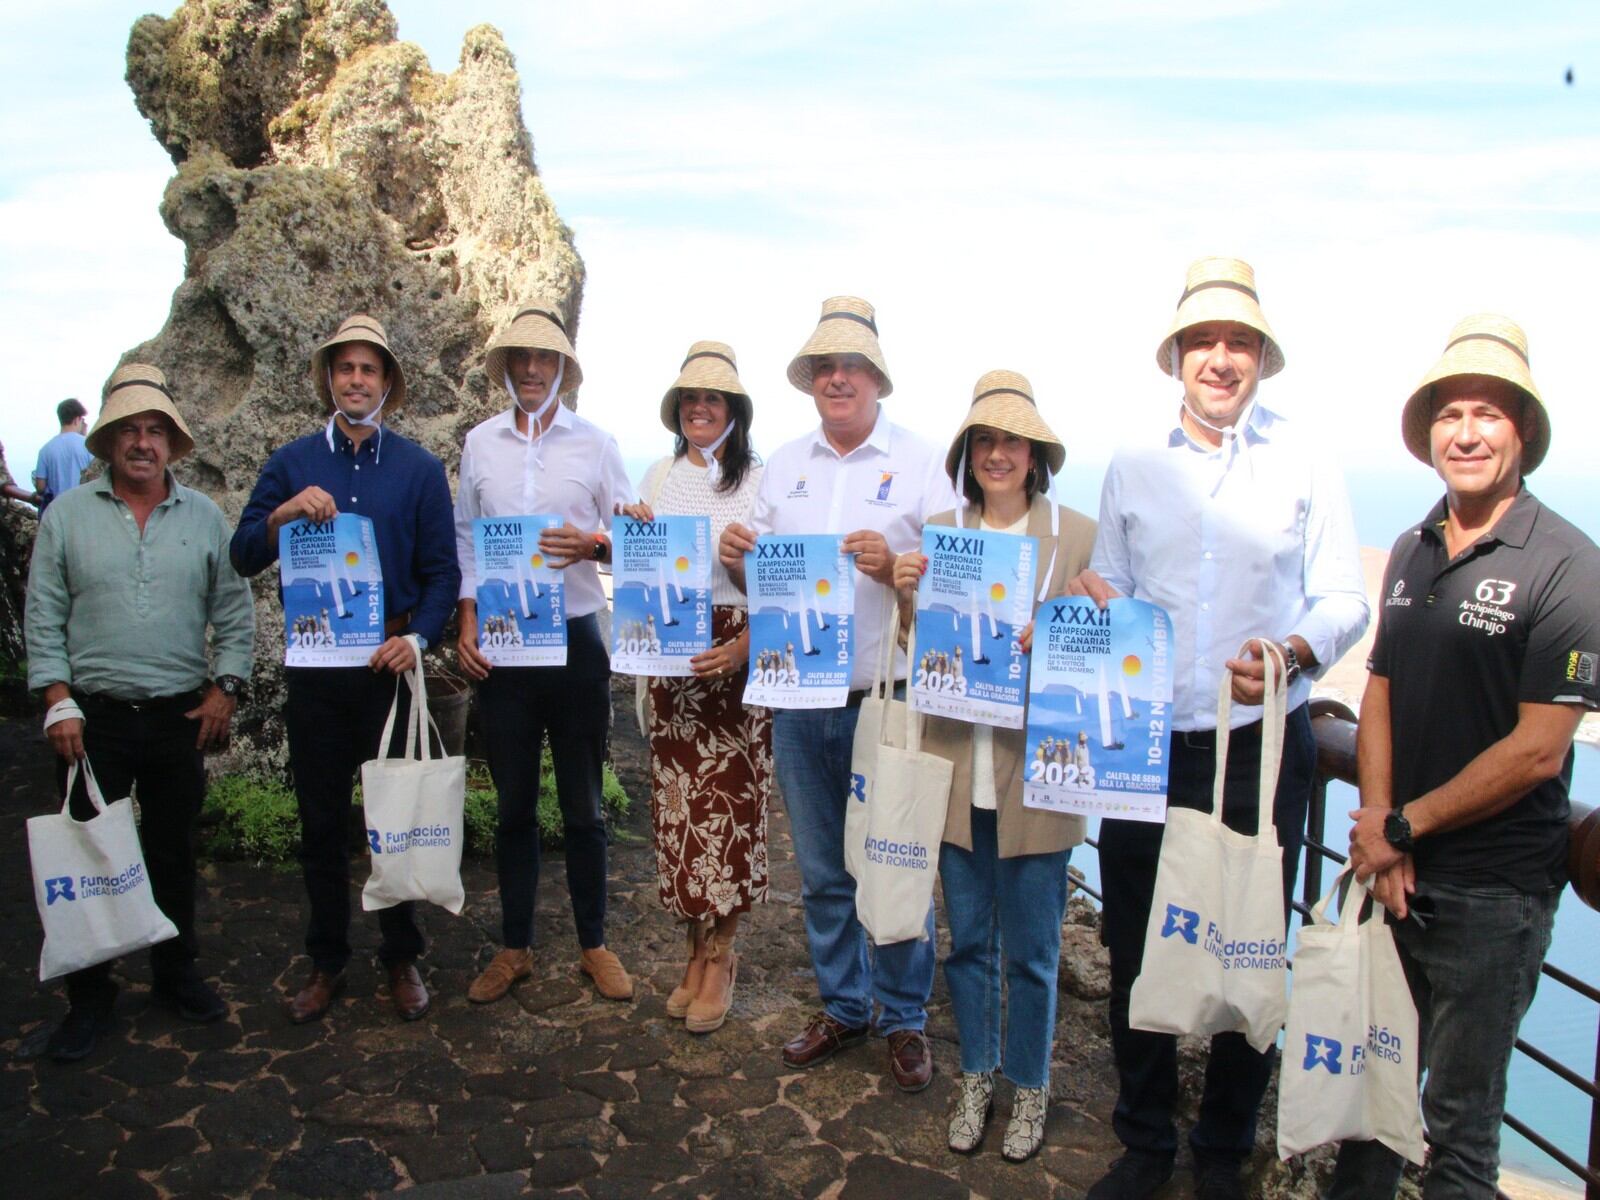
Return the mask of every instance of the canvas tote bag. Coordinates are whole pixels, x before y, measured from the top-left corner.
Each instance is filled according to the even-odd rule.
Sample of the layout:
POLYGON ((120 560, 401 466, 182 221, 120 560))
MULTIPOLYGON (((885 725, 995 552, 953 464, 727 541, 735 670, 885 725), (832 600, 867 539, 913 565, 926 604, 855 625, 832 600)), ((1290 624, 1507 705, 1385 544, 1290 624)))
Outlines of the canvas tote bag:
POLYGON ((371 911, 413 900, 429 901, 459 915, 465 899, 460 870, 464 833, 465 758, 443 756, 431 756, 429 730, 436 739, 440 735, 427 708, 421 651, 417 652, 415 668, 396 680, 396 693, 379 745, 380 756, 387 752, 399 708, 401 681, 408 683, 412 695, 404 758, 379 757, 361 764, 363 802, 372 870, 362 893, 362 909, 371 911))
POLYGON ((73 763, 68 772, 65 798, 60 812, 32 817, 26 823, 36 902, 45 937, 38 970, 42 982, 178 936, 178 931, 154 900, 135 824, 131 798, 106 803, 86 757, 73 763), (80 766, 95 815, 84 822, 73 818, 68 807, 80 766))
MULTIPOLYGON (((953 772, 953 762, 920 749, 921 718, 906 702, 883 698, 870 715, 864 706, 858 721, 853 759, 862 754, 861 731, 872 717, 871 763, 862 762, 867 781, 867 798, 864 806, 852 796, 846 805, 865 809, 864 831, 859 817, 854 828, 863 836, 853 848, 847 840, 847 858, 852 849, 859 856, 856 895, 857 917, 876 946, 927 937, 927 918, 932 897, 953 772)), ((898 637, 898 606, 887 643, 891 654, 898 637)), ((914 656, 914 628, 909 639, 908 654, 914 656)))
POLYGON ((1223 800, 1228 746, 1232 672, 1223 672, 1217 705, 1216 768, 1211 813, 1176 807, 1168 810, 1139 976, 1132 989, 1129 1022, 1133 1028, 1164 1033, 1205 1035, 1228 1031, 1242 1031, 1253 1048, 1264 1053, 1275 1041, 1286 1014, 1285 917, 1282 897, 1281 850, 1271 818, 1284 737, 1286 689, 1282 656, 1270 641, 1267 646, 1256 835, 1238 833, 1223 825, 1223 800))
POLYGON ((1424 1137, 1418 1102, 1419 1052, 1418 1019, 1391 929, 1367 887, 1346 870, 1299 931, 1281 1068, 1278 1115, 1278 1152, 1283 1159, 1324 1144, 1346 1140, 1377 1140, 1419 1166, 1424 1159, 1424 1137), (1337 923, 1331 922, 1325 912, 1342 885, 1348 887, 1337 923))
POLYGON ((878 746, 885 737, 892 746, 904 747, 908 701, 894 699, 892 665, 900 627, 898 604, 892 591, 888 600, 893 612, 884 624, 888 629, 875 660, 873 682, 867 695, 861 702, 852 744, 851 784, 846 804, 845 833, 845 866, 850 875, 859 881, 863 870, 865 841, 868 834, 867 807, 878 768, 878 746))

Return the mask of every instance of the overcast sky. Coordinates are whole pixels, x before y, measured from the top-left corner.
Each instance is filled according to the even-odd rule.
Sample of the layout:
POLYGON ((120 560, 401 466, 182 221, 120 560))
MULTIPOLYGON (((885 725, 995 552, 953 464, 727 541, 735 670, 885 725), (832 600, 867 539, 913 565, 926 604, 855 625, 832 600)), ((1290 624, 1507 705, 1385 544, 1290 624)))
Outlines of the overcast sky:
MULTIPOLYGON (((1592 476, 1587 416, 1597 410, 1595 287, 1600 275, 1600 37, 1593 3, 1484 3, 1414 4, 1151 0, 1111 4, 778 2, 395 3, 401 37, 421 44, 438 71, 454 70, 464 29, 480 20, 499 26, 517 58, 538 167, 589 268, 579 352, 585 372, 581 411, 616 434, 630 460, 666 450, 655 407, 691 340, 732 342, 757 405, 756 442, 767 450, 816 423, 811 403, 782 377, 827 296, 848 291, 873 300, 893 380, 892 415, 942 442, 954 432, 979 374, 1002 365, 1027 374, 1087 493, 1114 445, 1171 415, 1177 397, 1152 360, 1191 259, 1210 253, 1249 258, 1289 362, 1262 399, 1326 432, 1326 446, 1354 470, 1424 476, 1399 445, 1398 408, 1464 313, 1502 310, 1524 323, 1555 431, 1544 477, 1592 476)), ((181 248, 155 211, 172 166, 138 115, 122 78, 126 33, 142 4, 59 0, 48 6, 8 5, 0 29, 0 314, 6 358, 0 430, 14 472, 25 476, 63 395, 96 398, 119 353, 159 330, 182 269, 181 248)), ((1595 532, 1594 510, 1567 514, 1595 532)))

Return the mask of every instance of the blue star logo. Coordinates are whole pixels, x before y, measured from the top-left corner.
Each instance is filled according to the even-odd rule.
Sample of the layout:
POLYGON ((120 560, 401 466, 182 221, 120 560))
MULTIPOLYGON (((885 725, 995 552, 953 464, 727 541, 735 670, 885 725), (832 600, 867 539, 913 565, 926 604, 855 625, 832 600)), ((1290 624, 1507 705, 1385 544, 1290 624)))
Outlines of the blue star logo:
POLYGON ((1329 1074, 1338 1075, 1342 1073, 1341 1057, 1343 1046, 1338 1040, 1315 1034, 1307 1033, 1305 1055, 1301 1069, 1309 1071, 1322 1066, 1329 1074))
POLYGON ((1161 933, 1161 938, 1169 938, 1176 935, 1182 937, 1185 942, 1191 945, 1197 944, 1199 916, 1197 912, 1169 903, 1161 933))

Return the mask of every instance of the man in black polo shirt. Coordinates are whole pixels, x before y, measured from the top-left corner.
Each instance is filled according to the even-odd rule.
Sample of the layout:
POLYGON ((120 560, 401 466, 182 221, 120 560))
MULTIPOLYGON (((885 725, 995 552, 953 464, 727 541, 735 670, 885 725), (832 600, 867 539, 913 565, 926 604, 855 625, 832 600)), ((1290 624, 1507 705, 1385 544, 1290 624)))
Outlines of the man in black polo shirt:
MULTIPOLYGON (((1390 556, 1358 734, 1360 804, 1351 834, 1351 861, 1396 918, 1395 938, 1418 1011, 1430 1162, 1425 1197, 1494 1197, 1507 1071, 1518 1026, 1534 994, 1566 871, 1572 739, 1584 711, 1600 707, 1600 555, 1590 538, 1540 503, 1522 484, 1549 448, 1550 424, 1529 370, 1523 330, 1503 317, 1474 316, 1456 326, 1443 356, 1405 405, 1402 427, 1407 449, 1436 468, 1447 494, 1421 524, 1401 535, 1390 556)), ((1375 1140, 1342 1145, 1329 1200, 1393 1196, 1403 1160, 1375 1140)))

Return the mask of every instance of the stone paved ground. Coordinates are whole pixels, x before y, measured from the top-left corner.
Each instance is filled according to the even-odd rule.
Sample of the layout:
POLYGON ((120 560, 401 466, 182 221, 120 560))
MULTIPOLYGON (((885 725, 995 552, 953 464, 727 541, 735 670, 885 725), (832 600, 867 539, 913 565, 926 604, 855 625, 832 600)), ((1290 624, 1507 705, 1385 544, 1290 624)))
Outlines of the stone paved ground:
MULTIPOLYGON (((300 884, 295 871, 226 863, 206 868, 201 910, 204 963, 231 1006, 225 1022, 197 1028, 147 1004, 144 958, 123 961, 118 1031, 81 1064, 63 1067, 38 1057, 46 1033, 65 1009, 59 990, 36 983, 39 930, 30 889, 23 818, 50 806, 47 749, 33 721, 0 725, 0 1142, 9 1179, 0 1192, 19 1197, 346 1197, 412 1187, 416 1196, 482 1198, 528 1193, 610 1200, 646 1196, 895 1198, 1079 1196, 1117 1151, 1108 1124, 1113 1092, 1103 1013, 1103 972, 1090 928, 1070 925, 1046 1147, 1032 1163, 1013 1167, 998 1156, 1004 1098, 979 1155, 952 1156, 943 1144, 957 1061, 954 1027, 941 977, 929 1018, 939 1073, 921 1096, 900 1096, 887 1076, 884 1043, 874 1040, 807 1074, 784 1069, 777 1047, 801 1026, 815 1001, 785 820, 772 820, 773 895, 748 924, 734 1009, 723 1030, 698 1038, 664 1015, 664 997, 676 982, 682 940, 654 897, 652 856, 640 821, 612 858, 610 939, 639 981, 634 1003, 605 1003, 579 980, 559 858, 550 861, 539 891, 536 974, 497 1006, 469 1006, 465 987, 492 951, 499 920, 492 869, 481 860, 467 865, 468 907, 460 918, 430 909, 424 976, 435 998, 429 1016, 409 1026, 394 1018, 372 959, 376 924, 358 914, 349 989, 325 1022, 294 1028, 282 1016, 282 993, 302 979, 300 884)), ((1181 1170, 1167 1200, 1189 1196, 1187 1172, 1181 1170)))

